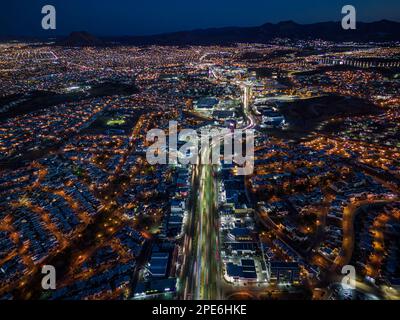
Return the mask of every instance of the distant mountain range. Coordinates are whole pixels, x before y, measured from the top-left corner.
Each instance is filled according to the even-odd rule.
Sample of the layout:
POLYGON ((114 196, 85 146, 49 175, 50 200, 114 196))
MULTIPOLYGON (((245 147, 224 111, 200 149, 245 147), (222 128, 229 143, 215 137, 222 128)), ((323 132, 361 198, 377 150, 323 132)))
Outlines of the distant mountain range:
POLYGON ((73 32, 68 37, 57 42, 56 45, 69 46, 100 46, 114 43, 137 45, 150 45, 154 44, 165 45, 199 45, 230 44, 239 42, 256 43, 264 43, 276 38, 305 39, 318 39, 336 41, 356 41, 360 42, 375 41, 400 41, 400 23, 386 20, 368 23, 358 22, 356 30, 344 30, 341 25, 341 22, 325 22, 309 24, 301 24, 291 21, 286 21, 275 24, 267 23, 257 27, 231 27, 202 29, 145 36, 104 37, 100 39, 86 32, 73 32))

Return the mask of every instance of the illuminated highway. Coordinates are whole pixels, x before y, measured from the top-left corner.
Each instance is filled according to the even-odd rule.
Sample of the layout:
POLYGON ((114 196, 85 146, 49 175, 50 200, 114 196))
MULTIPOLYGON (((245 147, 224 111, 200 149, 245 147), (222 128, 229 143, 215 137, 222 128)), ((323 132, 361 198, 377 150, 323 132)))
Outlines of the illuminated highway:
POLYGON ((218 225, 217 227, 218 219, 216 207, 216 180, 214 172, 214 166, 209 164, 204 164, 211 155, 212 148, 208 147, 202 150, 199 158, 200 162, 195 168, 194 175, 192 183, 194 198, 192 211, 188 221, 188 228, 184 243, 185 265, 181 275, 183 290, 183 298, 188 299, 219 299, 220 295, 218 283, 219 267, 217 260, 218 254, 218 225))
MULTIPOLYGON (((217 198, 218 183, 215 165, 209 164, 212 155, 213 143, 202 149, 199 156, 199 162, 193 171, 192 186, 193 200, 192 211, 188 220, 187 231, 184 242, 184 264, 181 275, 181 292, 184 299, 208 300, 223 299, 220 281, 221 279, 221 264, 219 252, 219 220, 217 208, 217 198)), ((251 90, 247 85, 244 89, 243 107, 248 123, 243 129, 245 130, 254 128, 256 124, 254 117, 249 111, 250 96, 251 90)), ((218 139, 223 140, 225 135, 221 135, 218 139)))

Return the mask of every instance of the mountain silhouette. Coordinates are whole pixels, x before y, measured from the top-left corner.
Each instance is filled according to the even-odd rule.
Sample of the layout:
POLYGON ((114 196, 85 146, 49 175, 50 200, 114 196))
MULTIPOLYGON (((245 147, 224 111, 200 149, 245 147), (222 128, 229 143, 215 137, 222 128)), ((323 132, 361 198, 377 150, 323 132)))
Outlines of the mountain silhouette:
POLYGON ((105 45, 105 42, 89 33, 84 31, 79 31, 81 32, 73 32, 66 38, 62 39, 55 44, 62 46, 74 47, 95 46, 101 46, 105 45))
POLYGON ((301 24, 291 21, 285 21, 275 24, 267 23, 257 27, 232 27, 203 29, 162 34, 149 36, 126 37, 119 40, 132 44, 156 44, 175 45, 228 44, 240 42, 257 43, 264 43, 276 38, 307 39, 317 39, 336 41, 395 41, 400 40, 400 23, 386 20, 381 21, 368 23, 358 22, 356 30, 344 30, 341 25, 341 22, 326 22, 310 24, 301 24))
POLYGON ((317 39, 335 41, 355 41, 359 42, 378 41, 400 41, 400 23, 387 20, 381 20, 381 21, 366 23, 358 21, 356 30, 344 30, 341 25, 341 22, 324 22, 309 24, 300 24, 293 21, 285 21, 274 24, 269 22, 257 27, 229 27, 201 29, 143 36, 104 37, 100 39, 85 32, 73 32, 67 38, 60 41, 56 44, 67 46, 101 46, 106 44, 115 43, 135 45, 205 45, 224 44, 226 45, 241 42, 252 43, 265 43, 275 38, 289 38, 295 40, 317 39))

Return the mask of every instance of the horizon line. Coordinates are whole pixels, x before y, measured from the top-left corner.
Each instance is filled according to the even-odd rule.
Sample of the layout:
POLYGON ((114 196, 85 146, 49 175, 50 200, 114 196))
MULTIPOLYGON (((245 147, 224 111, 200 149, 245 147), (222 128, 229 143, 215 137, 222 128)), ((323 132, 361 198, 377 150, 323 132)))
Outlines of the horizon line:
MULTIPOLYGON (((66 33, 62 34, 55 34, 46 36, 41 34, 35 35, 0 35, 0 39, 5 38, 13 38, 11 37, 19 38, 33 38, 46 39, 62 37, 67 37, 75 32, 85 32, 99 38, 120 37, 149 37, 153 36, 169 34, 185 32, 191 32, 195 31, 216 29, 239 28, 255 28, 260 27, 267 24, 276 25, 287 22, 291 22, 300 25, 312 25, 324 23, 340 23, 340 20, 331 20, 315 22, 305 23, 300 23, 291 19, 286 20, 282 20, 276 23, 270 22, 266 22, 260 25, 242 26, 229 25, 225 26, 217 27, 209 27, 188 29, 182 30, 162 32, 157 33, 134 35, 136 34, 108 34, 110 35, 99 34, 85 30, 72 30, 66 33)), ((357 21, 357 23, 368 24, 376 23, 384 21, 395 23, 400 23, 400 21, 383 18, 384 19, 374 20, 369 22, 361 21, 357 21)), ((48 30, 44 30, 41 32, 53 32, 48 30)))

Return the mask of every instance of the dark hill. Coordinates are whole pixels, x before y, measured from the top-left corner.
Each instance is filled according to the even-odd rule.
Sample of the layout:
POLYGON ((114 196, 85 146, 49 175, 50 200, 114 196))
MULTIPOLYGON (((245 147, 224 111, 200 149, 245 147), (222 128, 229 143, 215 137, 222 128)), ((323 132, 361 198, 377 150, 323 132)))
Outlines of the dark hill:
POLYGON ((292 129, 304 131, 311 131, 320 122, 328 119, 346 116, 356 116, 376 114, 379 114, 383 111, 368 101, 353 97, 346 97, 335 95, 324 96, 284 103, 280 105, 279 110, 285 117, 289 123, 292 129))
POLYGON ((267 23, 258 27, 234 27, 203 29, 170 33, 148 36, 127 37, 119 38, 118 41, 123 43, 140 45, 151 44, 178 45, 191 45, 230 44, 239 42, 258 43, 262 43, 267 42, 276 37, 296 39, 313 39, 317 38, 325 40, 338 41, 400 41, 400 23, 384 20, 376 22, 368 23, 358 22, 356 30, 343 30, 341 26, 341 22, 326 22, 310 24, 299 24, 292 21, 286 21, 275 24, 267 23))
POLYGON ((72 47, 98 46, 102 46, 106 44, 105 43, 104 41, 92 35, 87 32, 82 31, 80 32, 72 32, 68 37, 57 42, 56 45, 72 47))
POLYGON ((325 22, 310 24, 301 24, 291 21, 285 21, 275 24, 267 23, 257 27, 233 27, 202 29, 144 36, 107 37, 100 39, 86 32, 73 32, 68 37, 57 42, 56 45, 67 46, 101 46, 109 44, 140 45, 151 45, 155 44, 164 45, 211 45, 216 44, 227 45, 240 42, 253 43, 265 43, 275 38, 306 39, 320 39, 334 41, 355 41, 359 42, 378 41, 400 41, 400 23, 386 20, 368 23, 358 22, 356 30, 344 30, 341 26, 341 22, 325 22))

